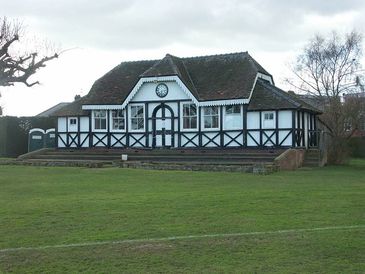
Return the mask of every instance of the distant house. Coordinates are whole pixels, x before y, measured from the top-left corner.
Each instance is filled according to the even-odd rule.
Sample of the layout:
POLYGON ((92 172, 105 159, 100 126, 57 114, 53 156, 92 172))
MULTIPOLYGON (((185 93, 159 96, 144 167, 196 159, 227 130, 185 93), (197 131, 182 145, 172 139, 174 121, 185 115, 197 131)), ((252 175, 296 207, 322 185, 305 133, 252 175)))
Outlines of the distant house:
POLYGON ((307 147, 316 145, 315 134, 319 110, 295 96, 284 91, 275 86, 273 76, 268 72, 246 52, 238 53, 195 57, 181 58, 167 54, 162 60, 123 62, 96 81, 87 95, 58 110, 54 115, 58 117, 57 136, 57 147, 62 148, 80 148, 95 147, 122 148, 126 147, 141 148, 219 148, 234 147, 238 148, 255 147, 307 147))

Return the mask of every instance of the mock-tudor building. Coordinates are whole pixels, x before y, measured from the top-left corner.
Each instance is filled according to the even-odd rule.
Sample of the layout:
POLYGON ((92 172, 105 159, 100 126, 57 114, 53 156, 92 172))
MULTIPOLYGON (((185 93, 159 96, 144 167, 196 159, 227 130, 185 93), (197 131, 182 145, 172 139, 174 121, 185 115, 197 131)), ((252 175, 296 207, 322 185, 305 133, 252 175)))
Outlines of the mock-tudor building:
POLYGON ((81 148, 96 147, 119 148, 196 148, 259 147, 308 147, 316 145, 316 127, 318 110, 295 96, 276 87, 272 76, 246 52, 238 53, 186 58, 181 58, 167 54, 162 60, 123 62, 95 82, 88 95, 68 105, 57 112, 58 121, 57 132, 57 148, 81 148))

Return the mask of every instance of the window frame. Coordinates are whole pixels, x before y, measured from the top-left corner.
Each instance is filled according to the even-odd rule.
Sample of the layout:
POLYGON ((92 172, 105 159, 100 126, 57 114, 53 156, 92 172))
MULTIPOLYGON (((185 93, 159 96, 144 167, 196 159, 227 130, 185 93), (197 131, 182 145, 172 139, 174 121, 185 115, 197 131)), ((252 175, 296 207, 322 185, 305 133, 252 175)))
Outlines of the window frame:
POLYGON ((126 132, 126 110, 124 109, 115 109, 110 111, 110 115, 109 124, 110 132, 126 132), (114 129, 114 120, 116 120, 116 119, 125 121, 124 122, 124 127, 121 129, 114 129), (121 116, 119 116, 113 117, 113 112, 118 112, 121 111, 123 115, 121 116))
POLYGON ((223 119, 223 129, 226 130, 238 130, 243 129, 243 106, 240 104, 236 104, 232 105, 228 105, 224 106, 223 119), (227 117, 234 117, 239 118, 239 124, 238 126, 228 127, 227 124, 228 124, 227 119, 228 121, 227 117), (231 113, 227 113, 227 108, 230 107, 236 108, 240 109, 238 113, 233 112, 231 113))
POLYGON ((108 128, 108 110, 93 110, 92 113, 92 127, 93 131, 100 132, 107 132, 108 128), (100 126, 101 124, 101 120, 103 120, 105 119, 105 129, 100 128, 98 129, 94 126, 96 126, 95 119, 99 119, 100 121, 100 126), (96 117, 96 113, 98 112, 105 112, 105 118, 99 117, 96 117))
MULTIPOLYGON (((197 131, 199 127, 199 107, 195 104, 192 102, 183 102, 181 106, 181 114, 180 112, 181 118, 181 130, 184 131, 197 131), (189 110, 191 105, 195 106, 196 110, 196 115, 194 116, 185 116, 184 113, 184 105, 189 105, 189 110), (184 118, 193 118, 195 117, 196 119, 196 127, 194 128, 185 128, 184 125, 184 118)), ((191 120, 190 123, 191 125, 191 120)))
POLYGON ((129 107, 129 115, 128 120, 129 118, 128 128, 130 132, 144 132, 146 127, 146 120, 145 105, 143 104, 130 104, 129 107), (143 118, 143 128, 139 129, 132 129, 132 122, 133 118, 137 118, 136 117, 132 117, 132 108, 135 107, 142 107, 143 111, 143 116, 140 118, 143 118))
POLYGON ((221 106, 207 106, 202 108, 203 113, 202 118, 202 129, 204 129, 206 131, 216 131, 220 129, 220 110, 221 106), (208 117, 217 117, 217 127, 205 127, 205 118, 208 117), (211 115, 213 114, 209 114, 207 115, 205 114, 205 110, 209 108, 216 108, 217 110, 217 114, 211 115))
POLYGON ((274 112, 264 112, 263 115, 264 113, 264 118, 263 119, 267 121, 275 120, 274 119, 274 112), (270 114, 271 117, 267 117, 269 118, 265 117, 268 115, 269 116, 270 114))
POLYGON ((240 115, 241 113, 241 105, 227 105, 225 106, 224 107, 225 111, 225 115, 240 115), (233 112, 231 113, 227 113, 227 108, 229 107, 234 107, 232 108, 238 107, 239 111, 238 113, 233 112))
POLYGON ((77 125, 77 118, 72 117, 72 118, 69 119, 69 125, 77 125), (74 124, 73 122, 74 120, 74 124))
POLYGON ((261 122, 262 124, 261 128, 264 129, 272 129, 272 130, 276 129, 276 121, 277 117, 276 116, 275 111, 263 111, 262 114, 261 122), (272 126, 270 127, 268 127, 264 124, 266 123, 272 123, 272 126), (272 119, 266 119, 266 115, 268 115, 272 116, 272 119))
POLYGON ((68 117, 67 122, 67 131, 70 132, 78 132, 78 121, 77 117, 68 117), (74 119, 75 123, 76 124, 72 124, 71 121, 73 121, 74 119))

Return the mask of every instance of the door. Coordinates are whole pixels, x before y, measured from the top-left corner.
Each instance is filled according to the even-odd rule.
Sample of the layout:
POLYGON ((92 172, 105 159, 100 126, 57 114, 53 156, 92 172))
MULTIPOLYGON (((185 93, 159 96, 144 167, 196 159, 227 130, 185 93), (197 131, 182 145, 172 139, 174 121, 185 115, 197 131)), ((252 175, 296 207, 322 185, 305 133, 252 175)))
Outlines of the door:
POLYGON ((174 115, 173 111, 169 105, 162 103, 154 109, 152 117, 153 121, 153 147, 160 148, 168 148, 174 146, 174 115))

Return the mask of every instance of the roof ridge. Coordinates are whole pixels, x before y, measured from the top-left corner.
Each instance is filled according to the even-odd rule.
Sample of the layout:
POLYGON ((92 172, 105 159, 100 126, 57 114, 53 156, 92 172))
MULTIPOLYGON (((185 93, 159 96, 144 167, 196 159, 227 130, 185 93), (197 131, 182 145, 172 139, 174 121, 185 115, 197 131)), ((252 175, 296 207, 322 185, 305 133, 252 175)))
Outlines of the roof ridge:
POLYGON ((197 56, 181 57, 167 53, 164 58, 158 59, 147 59, 135 60, 123 61, 120 63, 118 64, 121 65, 127 63, 149 62, 156 62, 161 61, 167 56, 176 58, 181 59, 192 59, 206 57, 211 57, 228 56, 244 54, 245 56, 249 56, 252 58, 249 54, 248 51, 237 51, 239 52, 235 52, 216 54, 201 55, 197 56))
POLYGON ((197 56, 185 57, 180 57, 180 59, 191 59, 211 57, 213 57, 228 56, 244 54, 245 56, 249 55, 248 52, 249 51, 241 51, 243 52, 238 52, 224 53, 220 54, 204 55, 197 56))
POLYGON ((267 75, 272 76, 267 70, 266 72, 266 69, 254 59, 251 55, 247 53, 247 55, 249 62, 257 71, 267 75))
POLYGON ((166 54, 166 55, 163 59, 167 58, 167 59, 173 70, 177 75, 180 75, 181 73, 174 61, 174 57, 175 58, 179 59, 179 57, 174 56, 170 54, 166 54))
POLYGON ((190 81, 192 85, 195 90, 196 93, 197 89, 195 85, 193 80, 192 79, 190 74, 183 60, 181 60, 182 63, 188 76, 190 81))
POLYGON ((136 60, 128 61, 123 61, 116 66, 118 66, 124 64, 135 63, 150 62, 155 62, 163 60, 161 59, 144 59, 140 60, 136 60))

